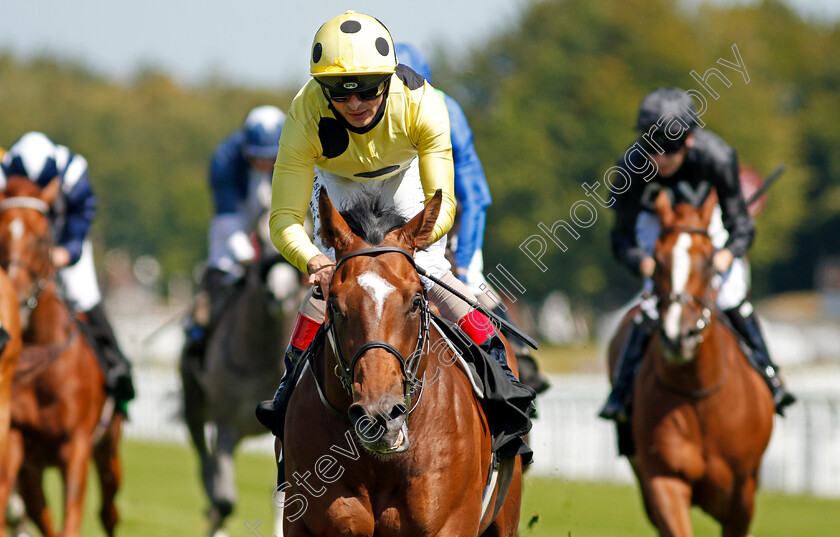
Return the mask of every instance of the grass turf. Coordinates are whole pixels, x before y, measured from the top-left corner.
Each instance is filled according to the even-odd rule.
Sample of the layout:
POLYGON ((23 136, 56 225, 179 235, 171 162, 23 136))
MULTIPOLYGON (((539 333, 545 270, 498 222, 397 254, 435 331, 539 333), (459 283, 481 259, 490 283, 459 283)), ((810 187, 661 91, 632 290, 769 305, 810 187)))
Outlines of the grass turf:
MULTIPOLYGON (((206 535, 206 523, 202 514, 206 506, 198 479, 198 467, 196 457, 184 446, 125 441, 121 448, 124 472, 123 486, 117 498, 122 520, 117 530, 120 537, 200 537, 206 535)), ((636 487, 629 486, 572 482, 556 479, 526 476, 520 537, 598 537, 655 536, 645 517, 636 487)), ((801 496, 787 496, 761 492, 758 497, 756 517, 751 530, 756 537, 833 537, 840 526, 840 501, 801 496)), ((244 523, 262 520, 259 530, 264 537, 271 537, 272 519, 271 493, 273 489, 274 473, 271 456, 240 452, 236 462, 239 503, 227 526, 231 537, 245 537, 249 535, 244 523)), ((99 493, 93 472, 89 484, 83 533, 84 537, 104 536, 98 521, 99 493)), ((716 523, 697 510, 693 516, 696 537, 716 536, 720 534, 716 523)), ((57 472, 51 471, 47 480, 50 505, 59 506, 60 484, 57 472)), ((61 508, 53 512, 56 519, 61 517, 61 508)))

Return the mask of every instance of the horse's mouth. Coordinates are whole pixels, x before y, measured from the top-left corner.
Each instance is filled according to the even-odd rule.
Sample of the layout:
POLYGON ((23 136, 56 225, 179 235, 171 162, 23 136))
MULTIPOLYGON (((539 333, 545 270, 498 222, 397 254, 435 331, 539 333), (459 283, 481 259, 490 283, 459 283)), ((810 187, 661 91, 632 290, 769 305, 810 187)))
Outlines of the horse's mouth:
POLYGON ((403 423, 401 427, 394 432, 387 433, 383 435, 375 442, 362 442, 363 446, 368 450, 372 452, 384 455, 398 453, 402 453, 409 449, 411 443, 409 437, 407 424, 403 423))
POLYGON ((666 360, 674 364, 684 364, 692 361, 695 357, 698 346, 703 340, 702 336, 698 334, 684 336, 675 341, 667 341, 665 345, 665 354, 666 360))

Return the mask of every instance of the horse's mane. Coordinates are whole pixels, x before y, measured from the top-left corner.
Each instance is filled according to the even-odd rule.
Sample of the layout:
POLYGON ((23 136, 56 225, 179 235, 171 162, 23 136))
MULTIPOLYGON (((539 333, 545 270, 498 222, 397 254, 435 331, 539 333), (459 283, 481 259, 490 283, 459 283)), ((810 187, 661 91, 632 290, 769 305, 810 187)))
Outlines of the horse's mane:
POLYGON ((349 197, 342 203, 340 213, 352 231, 370 245, 375 246, 381 244, 387 234, 404 226, 408 220, 399 214, 393 205, 386 205, 381 191, 364 189, 363 188, 349 197))

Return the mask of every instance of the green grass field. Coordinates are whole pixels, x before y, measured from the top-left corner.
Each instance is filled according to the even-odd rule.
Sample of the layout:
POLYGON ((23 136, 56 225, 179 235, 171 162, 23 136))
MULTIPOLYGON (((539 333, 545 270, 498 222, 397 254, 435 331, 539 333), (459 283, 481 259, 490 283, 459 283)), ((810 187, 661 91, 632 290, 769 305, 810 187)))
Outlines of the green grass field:
MULTIPOLYGON (((197 463, 192 453, 184 446, 156 444, 126 441, 121 449, 124 466, 124 483, 118 499, 122 520, 117 532, 120 537, 202 537, 207 534, 202 511, 206 506, 199 487, 197 463)), ((644 516, 639 496, 634 487, 602 484, 589 484, 552 479, 526 478, 520 537, 602 537, 655 536, 644 516)), ((835 537, 840 529, 840 500, 828 500, 809 497, 760 493, 753 533, 757 537, 835 537)), ((249 534, 243 522, 264 521, 259 528, 264 537, 271 537, 273 463, 269 456, 244 453, 237 457, 238 482, 240 501, 227 526, 231 537, 245 537, 249 534)), ((98 486, 90 481, 83 536, 98 537, 104 535, 98 523, 98 486)), ((697 537, 719 536, 716 524, 698 511, 694 517, 697 537)), ((48 475, 49 497, 53 505, 58 505, 60 487, 57 472, 48 475)), ((53 516, 61 517, 60 508, 53 516)))

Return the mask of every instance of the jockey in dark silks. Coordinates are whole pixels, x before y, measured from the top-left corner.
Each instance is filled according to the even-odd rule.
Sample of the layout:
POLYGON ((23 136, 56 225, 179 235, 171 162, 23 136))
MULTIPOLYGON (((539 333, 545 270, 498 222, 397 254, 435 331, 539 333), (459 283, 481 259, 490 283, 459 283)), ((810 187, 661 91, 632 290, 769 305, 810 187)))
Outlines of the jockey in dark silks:
MULTIPOLYGON (((309 284, 320 287, 328 298, 329 286, 335 267, 334 251, 321 243, 318 201, 321 189, 326 189, 336 207, 359 191, 375 191, 388 206, 393 206, 409 220, 440 190, 443 201, 427 248, 416 251, 413 259, 429 273, 467 297, 475 299, 463 282, 453 276, 445 256, 446 234, 453 224, 456 206, 449 120, 444 100, 424 78, 405 65, 398 65, 390 32, 371 16, 349 11, 326 22, 316 33, 310 57, 311 80, 299 91, 292 104, 280 141, 272 184, 271 239, 286 259, 309 276, 309 284), (311 239, 302 226, 308 208, 313 216, 315 232, 311 239)), ((471 340, 497 361, 512 382, 519 383, 508 366, 504 344, 487 317, 430 280, 422 279, 430 301, 436 305, 444 318, 458 323, 471 340)), ((300 308, 287 355, 286 372, 291 371, 325 319, 324 297, 310 291, 300 308)), ((290 392, 283 382, 272 400, 262 402, 257 409, 257 418, 277 436, 282 438, 281 421, 290 392)))
POLYGON ((210 164, 209 179, 215 210, 208 232, 208 262, 192 314, 187 324, 185 354, 201 358, 211 330, 232 293, 235 285, 244 276, 244 265, 255 260, 256 252, 249 236, 255 222, 268 211, 271 193, 271 176, 281 132, 286 115, 275 106, 260 106, 250 111, 242 127, 231 134, 215 148, 210 164))
MULTIPOLYGON (((453 251, 456 274, 483 305, 497 315, 514 324, 507 310, 499 300, 499 295, 486 280, 483 273, 483 248, 487 212, 492 200, 487 180, 473 142, 473 134, 462 108, 451 96, 436 88, 437 93, 442 96, 449 116, 454 170, 454 189, 459 208, 457 235, 450 234, 450 247, 453 251)), ((395 50, 398 62, 409 67, 431 84, 432 78, 430 67, 425 57, 414 45, 407 43, 395 43, 395 50)), ((532 378, 522 378, 523 382, 530 385, 539 393, 549 388, 549 381, 541 376, 534 361, 532 378)), ((505 332, 506 337, 514 346, 518 356, 533 360, 526 344, 513 334, 505 332)))
MULTIPOLYGON (((651 277, 654 270, 653 248, 660 230, 654 204, 657 195, 663 190, 667 192, 673 204, 684 202, 700 207, 713 188, 717 193, 719 201, 708 230, 716 250, 713 261, 719 276, 716 305, 751 349, 751 364, 764 379, 772 393, 777 412, 783 415, 783 409, 795 401, 795 397, 786 390, 770 357, 752 305, 748 299, 749 269, 745 256, 753 240, 754 223, 747 210, 738 177, 739 170, 736 152, 715 134, 698 128, 693 100, 680 89, 664 87, 653 91, 641 103, 636 128, 640 136, 617 164, 622 176, 629 179, 627 190, 615 197, 616 220, 612 233, 612 250, 617 260, 644 278, 646 291, 652 289, 651 277)), ((620 356, 615 384, 599 416, 607 419, 626 422, 637 370, 651 336, 651 328, 655 323, 656 309, 643 300, 642 315, 638 316, 620 356)))
POLYGON ((97 281, 93 259, 92 246, 87 235, 96 213, 97 200, 90 183, 87 162, 83 156, 71 152, 66 146, 54 144, 46 135, 39 132, 31 132, 22 136, 3 157, 0 166, 0 190, 5 189, 7 178, 14 175, 26 177, 43 188, 55 179, 61 183, 60 193, 50 209, 48 216, 53 227, 55 243, 50 253, 66 298, 74 309, 87 317, 88 332, 94 341, 99 360, 104 365, 107 392, 113 397, 118 410, 124 411, 127 402, 135 397, 130 363, 121 350, 101 303, 102 298, 97 281))

